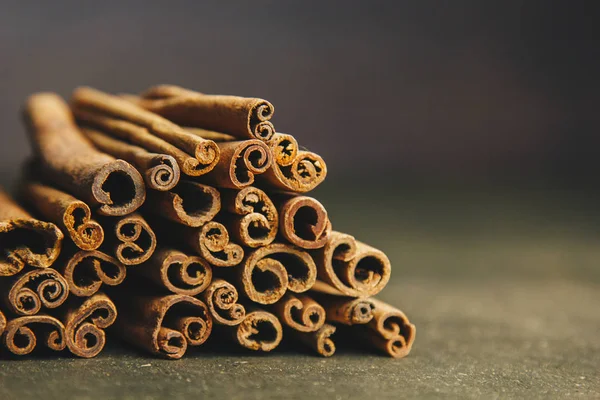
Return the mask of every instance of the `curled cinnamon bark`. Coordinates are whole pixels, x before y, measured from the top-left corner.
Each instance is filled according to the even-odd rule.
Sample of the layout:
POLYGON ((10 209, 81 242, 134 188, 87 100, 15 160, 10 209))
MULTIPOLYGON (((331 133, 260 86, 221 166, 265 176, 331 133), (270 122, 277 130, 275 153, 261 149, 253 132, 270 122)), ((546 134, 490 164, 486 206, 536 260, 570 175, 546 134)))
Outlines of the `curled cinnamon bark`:
POLYGON ((17 276, 0 281, 0 288, 2 288, 2 293, 1 297, 11 312, 17 315, 33 315, 38 313, 42 308, 51 309, 58 307, 65 302, 69 293, 69 289, 68 284, 64 277, 57 271, 51 268, 45 268, 43 269, 35 269, 22 273, 17 276))
POLYGON ((235 287, 225 280, 216 278, 203 293, 201 297, 205 302, 210 312, 215 323, 223 325, 232 326, 240 324, 244 319, 246 315, 245 307, 241 304, 237 303, 238 299, 238 293, 235 287))
POLYGON ((276 131, 270 121, 275 110, 272 104, 265 100, 256 98, 247 98, 235 96, 209 95, 196 92, 172 85, 160 85, 151 88, 141 95, 143 96, 137 99, 137 104, 170 120, 181 125, 197 127, 229 134, 241 139, 252 139, 269 140, 276 131))
POLYGON ((274 314, 258 309, 254 309, 246 315, 242 322, 234 328, 234 339, 242 346, 250 350, 268 352, 276 348, 281 342, 283 335, 283 330, 280 322, 274 314))
POLYGON ((94 145, 98 149, 106 153, 124 160, 132 164, 141 173, 148 188, 160 191, 166 191, 172 189, 179 182, 180 176, 180 170, 176 160, 171 155, 152 153, 143 148, 128 143, 111 137, 97 130, 89 128, 82 128, 83 133, 94 145))
POLYGON ((278 217, 277 210, 274 205, 265 192, 255 187, 247 187, 239 191, 222 191, 222 197, 223 209, 231 214, 223 216, 231 230, 231 234, 235 240, 249 247, 254 248, 268 245, 275 239, 278 227, 278 217))
POLYGON ((257 249, 249 253, 240 267, 235 270, 242 293, 254 302, 261 304, 273 304, 283 297, 286 290, 299 293, 309 290, 313 285, 316 279, 316 268, 312 259, 308 254, 289 245, 275 243, 257 249))
POLYGON ((82 87, 75 90, 72 97, 72 103, 73 111, 77 119, 100 128, 104 131, 156 152, 171 155, 177 160, 182 172, 191 176, 198 176, 210 172, 218 162, 220 154, 218 146, 213 141, 204 139, 188 132, 179 126, 156 114, 148 111, 124 99, 87 87, 82 87))
POLYGON ((101 245, 104 239, 104 232, 101 226, 96 221, 91 218, 91 211, 87 204, 60 190, 35 182, 25 182, 21 187, 21 198, 25 202, 39 213, 41 217, 58 225, 65 233, 66 231, 74 244, 82 250, 95 250, 101 245))
POLYGON ((313 332, 319 330, 325 322, 326 318, 326 313, 324 308, 313 299, 306 295, 298 294, 294 295, 287 293, 278 302, 274 304, 272 308, 274 313, 282 323, 295 330, 301 332, 313 332))
POLYGON ((54 224, 36 220, 20 207, 0 187, 0 276, 10 276, 14 275, 23 269, 25 265, 41 268, 49 267, 56 259, 60 253, 63 238, 63 234, 54 224))
POLYGON ((255 176, 265 173, 271 166, 272 160, 271 153, 268 146, 259 140, 246 140, 240 141, 219 142, 218 145, 221 155, 218 163, 211 173, 202 177, 203 181, 222 188, 239 189, 253 184, 255 180, 255 176))
POLYGON ((90 358, 94 357, 100 353, 104 347, 106 340, 106 336, 104 330, 112 325, 115 321, 117 317, 117 309, 113 302, 104 294, 100 293, 96 293, 91 297, 84 300, 77 300, 70 302, 63 311, 64 316, 62 320, 65 326, 65 333, 67 346, 71 353, 82 358, 90 358))
POLYGON ((370 298, 356 298, 343 296, 331 295, 315 292, 322 288, 327 289, 327 285, 318 280, 313 287, 311 294, 325 309, 328 321, 346 325, 354 325, 365 324, 371 321, 374 314, 375 304, 370 298))
POLYGON ((376 299, 371 299, 375 306, 373 319, 366 325, 359 328, 365 328, 363 332, 369 343, 391 356, 395 358, 400 358, 404 357, 410 353, 415 338, 416 328, 408 319, 404 313, 398 309, 388 304, 376 299))
POLYGON ((332 230, 326 246, 311 253, 318 268, 318 278, 332 287, 332 295, 338 290, 342 295, 356 297, 365 297, 375 295, 383 289, 389 280, 391 272, 390 261, 384 253, 357 240, 352 236, 332 230))
POLYGON ((297 196, 281 194, 273 197, 273 200, 279 212, 280 232, 286 240, 295 245, 305 249, 315 249, 323 247, 326 243, 332 230, 331 223, 328 217, 327 211, 321 203, 315 199, 307 196, 297 196))
POLYGON ((67 105, 58 95, 50 93, 41 93, 30 96, 27 103, 26 115, 30 128, 31 143, 39 162, 39 170, 44 177, 59 187, 83 200, 103 215, 120 216, 128 214, 136 210, 145 201, 145 187, 142 177, 134 167, 122 160, 118 160, 97 150, 81 133, 75 124, 71 113, 67 105))
POLYGON ((325 324, 320 328, 313 332, 304 332, 292 331, 292 335, 297 339, 316 351, 320 356, 329 357, 334 354, 336 349, 335 344, 331 338, 331 336, 336 332, 336 327, 329 324, 325 324))
POLYGON ((1 310, 0 313, 0 337, 1 337, 6 327, 7 320, 3 312, 1 310))
POLYGON ((21 356, 31 353, 35 348, 37 344, 36 332, 44 335, 43 338, 47 347, 52 350, 57 351, 61 351, 66 347, 65 332, 65 327, 59 320, 53 317, 45 315, 36 315, 32 316, 22 316, 9 321, 6 326, 3 341, 7 349, 13 354, 21 356))
POLYGON ((106 229, 107 235, 111 235, 106 246, 119 262, 127 266, 138 265, 148 260, 152 255, 156 247, 157 240, 154 232, 145 220, 140 214, 135 213, 118 219, 102 219, 102 222, 106 229))
POLYGON ((287 134, 277 133, 269 140, 268 144, 271 149, 273 156, 273 160, 272 167, 263 174, 258 177, 261 182, 278 190, 298 192, 306 192, 311 190, 318 186, 325 179, 327 172, 326 164, 320 156, 312 152, 299 150, 297 140, 292 136, 287 134))
POLYGON ((149 279, 159 287, 163 288, 173 293, 194 296, 204 291, 210 285, 212 278, 212 270, 209 264, 201 258, 196 256, 189 256, 177 250, 158 247, 151 257, 143 267, 130 269, 130 276, 142 276, 149 279))
POLYGON ((124 339, 132 344, 152 353, 170 359, 180 359, 185 353, 188 346, 198 346, 205 342, 212 330, 212 319, 206 306, 202 301, 190 296, 175 294, 161 297, 147 296, 133 296, 128 294, 114 299, 119 311, 119 317, 114 325, 117 331, 124 339))
POLYGON ((96 293, 102 285, 115 286, 121 284, 124 280, 126 276, 126 267, 114 258, 98 250, 92 251, 79 251, 66 256, 57 262, 54 268, 61 272, 68 283, 68 286, 72 294, 79 297, 89 297, 96 293))
POLYGON ((167 192, 152 192, 148 193, 148 199, 146 203, 146 209, 152 213, 183 225, 194 227, 199 227, 212 220, 221 208, 220 194, 218 190, 210 186, 204 185, 190 181, 182 180, 176 187, 167 192))

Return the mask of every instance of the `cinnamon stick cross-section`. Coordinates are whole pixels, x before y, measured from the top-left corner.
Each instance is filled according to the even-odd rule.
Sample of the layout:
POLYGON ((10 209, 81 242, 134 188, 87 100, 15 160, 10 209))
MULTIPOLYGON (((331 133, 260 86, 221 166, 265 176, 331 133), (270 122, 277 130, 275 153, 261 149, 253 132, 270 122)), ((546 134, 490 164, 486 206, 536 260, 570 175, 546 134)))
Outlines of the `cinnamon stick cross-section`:
POLYGON ((23 269, 25 265, 41 268, 48 267, 56 260, 60 253, 63 238, 63 234, 55 224, 37 220, 32 217, 12 200, 7 193, 0 187, 0 276, 10 276, 14 275, 23 269))
POLYGON ((336 347, 331 337, 336 332, 336 327, 329 324, 324 324, 322 327, 315 331, 309 332, 291 331, 292 337, 298 340, 315 351, 320 355, 326 357, 332 356, 336 352, 336 347))
POLYGON ((257 308, 252 308, 251 312, 247 313, 245 317, 241 323, 234 327, 226 327, 232 331, 234 340, 240 345, 250 350, 268 352, 276 348, 281 342, 283 335, 283 329, 281 323, 275 315, 257 308))
POLYGON ((349 325, 357 325, 369 323, 373 318, 375 306, 374 302, 369 298, 357 298, 338 295, 327 294, 319 291, 326 291, 331 288, 321 281, 317 281, 309 294, 324 307, 327 316, 327 320, 338 324, 349 325))
POLYGON ((64 350, 66 346, 65 333, 65 327, 59 320, 53 317, 45 315, 35 315, 31 316, 22 316, 11 320, 7 323, 3 337, 3 344, 12 354, 20 356, 26 355, 32 352, 36 347, 38 339, 37 340, 36 332, 44 334, 45 345, 50 349, 56 351, 60 351, 64 350))
POLYGON ((314 332, 321 328, 325 322, 326 318, 326 313, 324 308, 312 298, 307 295, 301 294, 295 294, 286 293, 282 299, 281 299, 271 307, 274 313, 283 324, 294 330, 301 332, 314 332))
POLYGON ((202 294, 201 297, 205 302, 210 312, 215 323, 223 325, 232 326, 240 324, 244 319, 246 315, 245 307, 238 303, 238 293, 235 286, 222 279, 216 278, 202 294))
POLYGON ((157 241, 154 231, 140 214, 136 213, 117 219, 113 218, 104 218, 100 221, 106 229, 107 239, 103 247, 106 253, 113 255, 121 263, 127 266, 138 265, 148 260, 152 255, 156 247, 157 241))
POLYGON ((279 211, 279 220, 280 225, 279 230, 281 234, 286 240, 295 245, 305 249, 315 249, 323 247, 329 238, 332 228, 326 209, 320 202, 313 198, 306 196, 297 196, 286 194, 280 194, 272 196, 274 203, 279 211))
POLYGON ((120 216, 128 214, 136 210, 145 201, 145 187, 142 177, 136 169, 125 161, 116 159, 97 150, 80 132, 67 105, 58 95, 50 93, 33 94, 28 100, 25 114, 29 127, 31 143, 38 161, 38 171, 44 178, 90 205, 101 215, 120 216))
POLYGON ((24 182, 21 186, 20 193, 22 200, 38 213, 42 217, 58 225, 62 230, 68 234, 70 238, 76 246, 83 250, 95 250, 101 245, 104 239, 104 232, 101 226, 96 221, 91 218, 91 211, 87 204, 60 190, 35 182, 24 182))

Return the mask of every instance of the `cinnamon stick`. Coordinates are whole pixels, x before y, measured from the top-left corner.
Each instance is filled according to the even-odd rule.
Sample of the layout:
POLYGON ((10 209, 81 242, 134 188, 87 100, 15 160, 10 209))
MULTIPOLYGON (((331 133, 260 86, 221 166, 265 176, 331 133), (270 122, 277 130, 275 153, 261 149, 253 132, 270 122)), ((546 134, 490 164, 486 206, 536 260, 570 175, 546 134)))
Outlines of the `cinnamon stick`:
POLYGON ((171 155, 176 159, 182 172, 191 176, 197 176, 205 174, 211 171, 219 160, 220 152, 218 147, 213 141, 204 139, 188 132, 179 126, 156 114, 148 111, 124 99, 87 87, 82 87, 75 90, 72 97, 72 108, 77 119, 100 128, 105 132, 122 138, 156 152, 171 155))
POLYGON ((3 337, 3 344, 14 355, 22 356, 30 353, 36 348, 37 342, 36 332, 42 334, 46 346, 50 349, 56 351, 62 351, 66 347, 65 332, 65 326, 57 319, 47 315, 35 315, 31 316, 22 316, 11 320, 7 323, 3 337))
POLYGON ((320 329, 326 321, 326 313, 324 308, 312 298, 307 295, 286 293, 282 298, 271 307, 274 313, 283 324, 296 331, 303 332, 314 332, 320 329))
POLYGON ((150 152, 145 149, 111 137, 97 130, 89 128, 82 128, 83 133, 94 145, 98 149, 106 153, 124 160, 132 164, 141 173, 148 188, 159 191, 166 191, 172 189, 179 182, 180 176, 180 170, 176 160, 172 156, 165 154, 159 154, 150 152))
POLYGON ((332 230, 327 242, 323 248, 311 252, 317 266, 319 279, 332 287, 327 290, 321 285, 318 290, 326 290, 334 294, 340 293, 345 296, 364 297, 375 295, 383 289, 389 280, 391 272, 390 261, 384 253, 357 240, 352 236, 332 230))
POLYGON ((172 85, 159 85, 149 89, 137 100, 137 104, 145 108, 181 125, 206 129, 226 133, 241 139, 258 139, 268 141, 276 131, 270 121, 274 112, 274 106, 266 100, 255 98, 247 98, 235 96, 209 95, 196 92, 172 85))
POLYGON ((16 204, 2 188, 0 188, 0 276, 10 276, 14 275, 23 269, 26 264, 34 267, 43 268, 50 266, 56 259, 60 253, 63 236, 62 232, 54 224, 37 220, 33 218, 24 210, 16 204))
POLYGON ((315 249, 323 247, 329 238, 332 228, 327 212, 323 205, 315 199, 307 196, 297 196, 285 193, 272 196, 273 201, 279 211, 279 231, 286 240, 295 245, 305 249, 315 249))
POLYGON ((202 258, 195 256, 190 256, 174 249, 162 247, 158 247, 148 261, 141 268, 133 268, 128 272, 133 279, 140 277, 148 278, 154 285, 172 293, 194 296, 202 292, 208 288, 211 283, 212 277, 212 270, 209 264, 202 258))
POLYGON ((116 331, 120 336, 133 345, 160 356, 170 359, 180 359, 185 353, 188 346, 198 346, 205 342, 212 330, 212 319, 206 306, 202 301, 190 296, 175 294, 161 297, 153 296, 138 296, 129 294, 114 298, 119 312, 119 317, 114 325, 116 331))
POLYGON ((325 309, 328 321, 340 324, 349 325, 353 325, 366 324, 372 320, 374 313, 375 305, 371 299, 367 298, 356 298, 339 295, 331 295, 317 292, 324 287, 327 288, 327 285, 318 280, 313 287, 310 295, 321 304, 325 309))
POLYGON ((69 350, 72 354, 84 358, 90 358, 94 357, 100 353, 104 347, 106 342, 106 335, 104 330, 112 325, 115 321, 117 317, 117 309, 113 302, 103 293, 96 293, 91 297, 84 299, 71 300, 62 311, 62 318, 65 328, 66 343, 69 350))
POLYGON ((2 335, 6 327, 7 321, 5 316, 3 312, 0 309, 0 337, 2 337, 2 335))
POLYGON ((290 331, 292 336, 314 350, 320 355, 326 357, 332 356, 336 352, 336 347, 331 337, 336 332, 336 327, 329 324, 325 324, 316 331, 310 332, 290 331))
POLYGON ((234 339, 238 344, 250 350, 268 352, 276 348, 281 342, 283 335, 283 329, 281 324, 275 315, 257 308, 253 308, 246 315, 242 322, 236 326, 228 328, 231 332, 234 339))
POLYGON ((68 107, 58 95, 50 93, 41 93, 30 96, 27 102, 26 116, 30 129, 31 143, 40 165, 39 170, 46 179, 97 209, 101 215, 120 216, 133 212, 145 201, 145 189, 142 177, 134 167, 122 160, 118 160, 97 150, 78 130, 68 107))
POLYGON ((106 229, 107 238, 106 245, 102 247, 106 249, 106 253, 113 255, 118 261, 126 266, 138 265, 148 260, 152 255, 156 247, 157 240, 154 232, 143 217, 137 213, 116 219, 114 218, 105 218, 100 221, 106 229))
POLYGON ((208 308, 215 323, 222 325, 233 326, 240 324, 244 319, 246 315, 245 307, 241 304, 237 303, 238 299, 238 293, 235 287, 223 279, 215 278, 201 296, 208 308))
POLYGON ((57 271, 51 268, 44 268, 42 269, 33 269, 24 271, 12 277, 0 280, 0 290, 2 299, 8 310, 17 315, 33 315, 38 313, 42 308, 51 309, 58 307, 65 302, 69 293, 69 289, 68 284, 64 277, 57 271))
POLYGON ((83 250, 95 250, 101 245, 104 239, 104 232, 101 226, 96 221, 91 218, 91 211, 87 204, 64 192, 54 188, 35 182, 29 182, 22 183, 20 193, 22 200, 36 211, 41 217, 58 225, 62 230, 68 234, 70 238, 76 246, 83 250))

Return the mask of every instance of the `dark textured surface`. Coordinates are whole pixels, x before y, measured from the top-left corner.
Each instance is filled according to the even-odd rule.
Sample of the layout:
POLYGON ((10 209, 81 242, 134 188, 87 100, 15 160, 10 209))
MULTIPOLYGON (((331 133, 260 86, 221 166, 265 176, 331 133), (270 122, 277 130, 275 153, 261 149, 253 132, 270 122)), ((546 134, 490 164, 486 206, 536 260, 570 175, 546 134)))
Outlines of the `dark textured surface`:
POLYGON ((394 263, 392 281, 379 298, 400 306, 417 326, 417 337, 412 353, 404 360, 392 360, 367 351, 340 348, 332 359, 322 359, 288 348, 266 356, 200 349, 177 361, 158 360, 114 344, 104 353, 93 361, 64 357, 0 362, 0 399, 125 398, 135 399, 176 398, 316 398, 339 399, 372 397, 389 399, 422 397, 497 398, 562 398, 579 395, 587 398, 600 396, 600 309, 600 281, 597 218, 588 205, 596 203, 595 197, 545 191, 449 191, 415 189, 405 193, 382 193, 375 201, 376 207, 366 211, 366 196, 359 194, 341 203, 333 194, 351 188, 325 188, 319 191, 337 229, 354 232, 356 236, 386 250, 394 263))

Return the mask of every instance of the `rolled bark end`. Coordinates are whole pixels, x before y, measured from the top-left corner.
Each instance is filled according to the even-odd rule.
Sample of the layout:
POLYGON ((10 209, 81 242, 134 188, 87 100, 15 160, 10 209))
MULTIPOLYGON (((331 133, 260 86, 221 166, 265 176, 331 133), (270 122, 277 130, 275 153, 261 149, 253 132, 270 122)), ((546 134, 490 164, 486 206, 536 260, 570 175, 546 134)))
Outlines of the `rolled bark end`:
POLYGON ((11 311, 18 315, 33 315, 38 313, 42 307, 49 309, 57 308, 64 303, 68 296, 69 292, 68 284, 65 278, 56 270, 48 268, 33 270, 22 275, 13 283, 8 295, 8 300, 11 311))
POLYGON ((313 332, 319 330, 325 322, 326 318, 326 313, 324 308, 311 298, 305 295, 298 295, 286 294, 283 299, 274 305, 274 310, 276 314, 283 323, 296 331, 303 332, 313 332))
POLYGON ((237 327, 236 337, 239 344, 248 349, 258 351, 268 352, 276 348, 281 342, 283 334, 283 330, 280 322, 273 314, 263 311, 255 311, 246 315, 244 319, 237 327))
POLYGON ((4 343, 8 350, 13 354, 21 356, 31 353, 36 347, 37 343, 37 339, 35 331, 44 335, 45 343, 48 348, 55 351, 61 351, 66 347, 65 332, 65 328, 63 324, 55 318, 44 315, 35 315, 33 316, 25 316, 16 318, 10 321, 5 328, 4 343))
POLYGON ((62 270, 71 292, 74 296, 87 297, 91 296, 97 292, 103 284, 110 286, 116 286, 123 282, 126 276, 126 267, 114 258, 96 250, 94 251, 79 251, 69 258, 62 270))
POLYGON ((195 151, 195 156, 199 163, 199 165, 196 169, 203 174, 210 172, 215 166, 218 162, 220 158, 220 150, 218 146, 214 141, 210 140, 205 140, 197 144, 195 151))
POLYGON ((164 327, 160 327, 157 337, 157 345, 161 355, 171 359, 179 359, 184 355, 187 349, 187 343, 186 339, 182 333, 178 331, 164 327))
POLYGON ((172 156, 166 155, 157 155, 153 160, 153 165, 144 172, 144 175, 147 186, 152 189, 160 191, 167 191, 173 189, 179 181, 180 177, 180 170, 176 161, 172 156))
POLYGON ((275 133, 275 129, 273 125, 269 120, 271 119, 274 113, 274 106, 269 102, 258 98, 251 109, 249 121, 249 131, 252 132, 253 136, 261 140, 266 141, 270 140, 275 133))
POLYGON ((283 236, 290 242, 302 248, 309 249, 315 249, 323 247, 326 244, 332 229, 331 224, 326 209, 320 202, 313 198, 305 196, 297 196, 283 202, 280 207, 280 230, 283 236))
POLYGON ((294 337, 295 337, 314 350, 320 355, 326 357, 332 356, 336 350, 335 342, 330 337, 336 332, 336 327, 329 324, 324 324, 321 328, 313 332, 294 332, 294 337))
POLYGON ((78 248, 85 250, 95 250, 101 245, 104 239, 104 232, 102 226, 95 221, 91 219, 91 212, 88 206, 81 201, 77 201, 68 206, 63 217, 63 222, 68 231, 70 237, 78 248))
POLYGON ((204 293, 203 297, 215 323, 228 326, 235 326, 242 322, 246 314, 245 307, 238 303, 238 293, 235 287, 231 284, 221 279, 215 279, 204 293))
POLYGON ((200 257, 188 256, 182 253, 174 251, 166 257, 165 257, 161 265, 160 273, 162 282, 171 292, 185 295, 194 296, 204 291, 210 285, 212 278, 212 270, 209 264, 200 257))
POLYGON ((109 216, 121 216, 129 214, 138 209, 145 201, 146 193, 143 179, 139 172, 132 166, 123 160, 116 160, 103 166, 98 172, 94 178, 92 189, 92 193, 95 199, 100 205, 98 209, 98 214, 109 216))
POLYGON ((276 207, 264 191, 254 187, 247 187, 233 194, 230 192, 224 192, 223 197, 223 208, 230 212, 235 213, 230 216, 232 233, 236 239, 246 246, 253 248, 269 245, 275 239, 278 229, 278 213, 276 207))
POLYGON ((392 357, 397 358, 401 358, 409 354, 415 339, 416 333, 416 329, 415 325, 411 323, 403 312, 396 308, 377 299, 371 299, 375 306, 373 320, 368 323, 366 327, 370 332, 368 333, 370 340, 373 345, 392 357))
POLYGON ((213 265, 219 267, 229 267, 237 265, 242 261, 244 254, 242 247, 229 241, 229 234, 225 226, 217 222, 212 221, 203 225, 198 240, 198 245, 202 256, 213 265))
POLYGON ((134 214, 120 219, 115 226, 115 234, 117 239, 121 242, 116 249, 116 257, 121 263, 128 266, 141 264, 149 259, 155 251, 157 241, 155 233, 141 216, 134 214))
POLYGON ((265 258, 248 262, 244 266, 241 279, 242 287, 245 295, 253 301, 262 304, 272 304, 277 302, 285 294, 288 284, 288 274, 284 266, 280 261, 270 258, 265 258))
MULTIPOLYGON (((229 166, 229 177, 232 183, 235 188, 242 188, 253 184, 255 180, 255 175, 264 173, 272 165, 272 159, 270 150, 264 143, 258 140, 248 140, 240 142, 230 142, 239 144, 235 150, 229 166)), ((222 146, 227 146, 227 143, 222 146)))

